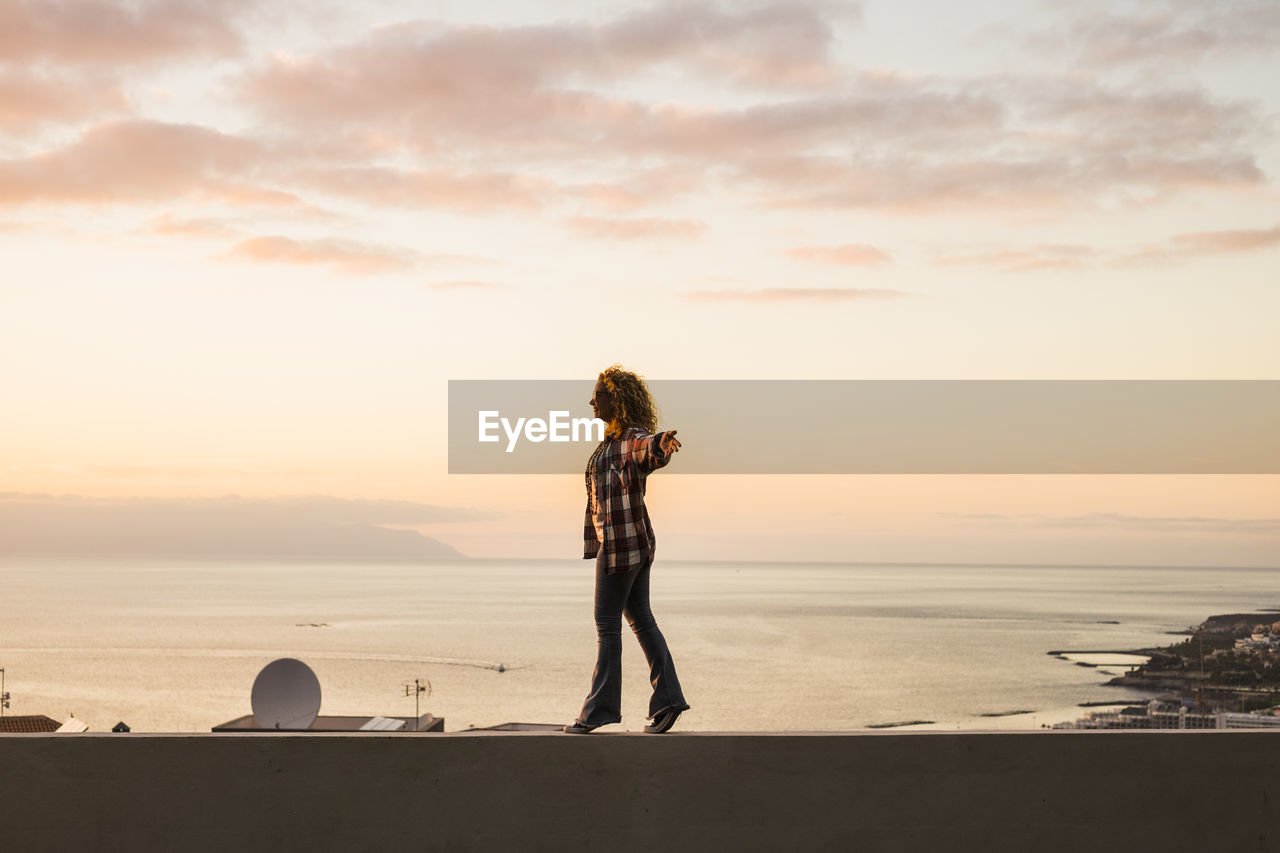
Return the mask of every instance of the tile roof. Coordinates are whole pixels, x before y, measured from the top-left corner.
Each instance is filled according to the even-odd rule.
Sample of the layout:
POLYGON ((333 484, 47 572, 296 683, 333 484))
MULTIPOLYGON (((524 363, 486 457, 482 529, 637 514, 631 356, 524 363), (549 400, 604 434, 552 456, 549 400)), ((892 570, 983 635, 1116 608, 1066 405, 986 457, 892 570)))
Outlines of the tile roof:
POLYGON ((56 732, 61 724, 57 721, 43 715, 0 716, 0 733, 56 732))

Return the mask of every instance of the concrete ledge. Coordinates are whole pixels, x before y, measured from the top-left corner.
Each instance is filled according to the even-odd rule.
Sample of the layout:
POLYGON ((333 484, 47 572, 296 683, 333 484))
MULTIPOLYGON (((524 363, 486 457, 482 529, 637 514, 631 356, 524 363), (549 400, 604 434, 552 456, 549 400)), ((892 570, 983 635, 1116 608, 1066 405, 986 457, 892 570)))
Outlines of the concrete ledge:
POLYGON ((0 846, 7 850, 558 850, 721 850, 994 851, 1167 850, 1260 851, 1280 849, 1280 733, 1247 731, 992 732, 988 733, 708 733, 552 735, 518 732, 419 734, 25 734, 0 736, 0 846))

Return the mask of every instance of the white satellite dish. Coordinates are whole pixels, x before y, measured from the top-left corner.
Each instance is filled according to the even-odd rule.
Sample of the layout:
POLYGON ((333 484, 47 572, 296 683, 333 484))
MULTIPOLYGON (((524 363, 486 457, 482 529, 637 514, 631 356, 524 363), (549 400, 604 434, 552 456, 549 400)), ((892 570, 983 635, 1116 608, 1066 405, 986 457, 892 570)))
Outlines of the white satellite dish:
POLYGON ((256 723, 260 728, 302 730, 309 729, 315 720, 321 705, 321 693, 319 681, 314 672, 302 661, 291 658, 281 658, 272 662, 262 669, 256 678, 251 691, 251 706, 256 723))

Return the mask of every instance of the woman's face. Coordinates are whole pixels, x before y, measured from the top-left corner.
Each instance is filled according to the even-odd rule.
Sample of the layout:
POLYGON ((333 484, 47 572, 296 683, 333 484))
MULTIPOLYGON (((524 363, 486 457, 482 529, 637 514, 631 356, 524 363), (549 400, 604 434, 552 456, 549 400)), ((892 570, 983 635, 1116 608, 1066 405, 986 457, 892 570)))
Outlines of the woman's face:
POLYGON ((607 388, 602 381, 598 381, 595 386, 590 404, 596 417, 608 423, 612 421, 614 416, 614 409, 611 395, 607 388))

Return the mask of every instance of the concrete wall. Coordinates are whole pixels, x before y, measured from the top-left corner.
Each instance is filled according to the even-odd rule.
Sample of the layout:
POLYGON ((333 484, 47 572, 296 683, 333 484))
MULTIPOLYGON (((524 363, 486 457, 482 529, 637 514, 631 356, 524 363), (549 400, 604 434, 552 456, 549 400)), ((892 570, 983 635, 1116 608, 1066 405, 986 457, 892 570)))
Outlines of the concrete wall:
POLYGON ((1280 732, 1064 732, 991 733, 710 734, 706 733, 553 735, 538 733, 348 734, 32 734, 0 736, 0 850, 370 850, 641 850, 655 853, 684 850, 1031 851, 1280 851, 1280 732))

